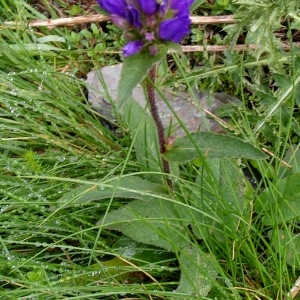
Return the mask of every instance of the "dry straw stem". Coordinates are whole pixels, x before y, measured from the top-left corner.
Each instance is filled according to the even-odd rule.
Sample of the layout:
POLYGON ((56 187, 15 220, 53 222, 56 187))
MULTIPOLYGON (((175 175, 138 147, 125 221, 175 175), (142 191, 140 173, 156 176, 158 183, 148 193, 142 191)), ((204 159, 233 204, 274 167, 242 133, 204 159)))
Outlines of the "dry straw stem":
POLYGON ((283 160, 278 157, 273 153, 267 149, 265 148, 261 148, 263 152, 264 151, 267 154, 271 156, 280 161, 281 164, 291 169, 293 168, 293 167, 283 160))
POLYGON ((96 15, 82 16, 66 18, 53 19, 39 20, 33 20, 28 22, 22 21, 24 22, 16 21, 11 21, 3 22, 4 26, 13 27, 29 26, 32 27, 47 27, 51 29, 51 28, 59 26, 72 26, 78 24, 90 23, 97 22, 101 22, 108 21, 110 17, 100 14, 94 14, 96 15))
MULTIPOLYGON (((3 25, 7 27, 44 27, 53 28, 59 26, 70 26, 87 23, 100 22, 108 21, 109 17, 102 14, 93 14, 93 15, 73 17, 67 18, 51 19, 43 20, 33 20, 28 22, 10 21, 4 22, 3 25)), ((232 15, 226 15, 224 16, 192 16, 191 20, 193 24, 228 24, 236 22, 232 15)), ((201 45, 195 46, 182 46, 183 52, 202 52, 206 51, 211 52, 221 52, 229 48, 231 46, 223 45, 209 45, 205 46, 201 45)), ((240 44, 234 46, 232 50, 242 51, 251 49, 255 50, 260 47, 252 43, 248 45, 240 44)), ((290 50, 291 46, 289 43, 283 43, 281 47, 285 50, 290 50)), ((300 47, 300 43, 293 43, 293 47, 300 47)))
MULTIPOLYGON (((207 46, 200 45, 197 45, 193 46, 181 46, 183 52, 202 52, 206 51, 211 52, 222 52, 225 50, 230 48, 230 46, 228 45, 205 45, 207 46)), ((260 45, 251 44, 245 45, 247 44, 238 44, 233 47, 232 50, 242 51, 247 50, 254 50, 259 49, 260 45)), ((291 48, 291 43, 285 42, 283 43, 282 44, 282 49, 286 51, 290 50, 291 48)), ((293 48, 294 47, 300 48, 300 42, 296 42, 292 43, 293 48)))
POLYGON ((286 298, 284 299, 286 300, 291 299, 295 299, 298 294, 300 290, 300 276, 299 276, 294 285, 289 292, 286 298))
MULTIPOLYGON (((3 25, 11 27, 27 26, 34 27, 45 27, 51 28, 59 26, 70 26, 78 24, 109 21, 109 17, 101 14, 93 14, 93 15, 73 17, 67 18, 52 19, 42 20, 33 20, 28 22, 10 21, 4 22, 3 25)), ((226 16, 195 16, 191 17, 192 24, 221 24, 236 23, 232 15, 228 15, 226 16)))

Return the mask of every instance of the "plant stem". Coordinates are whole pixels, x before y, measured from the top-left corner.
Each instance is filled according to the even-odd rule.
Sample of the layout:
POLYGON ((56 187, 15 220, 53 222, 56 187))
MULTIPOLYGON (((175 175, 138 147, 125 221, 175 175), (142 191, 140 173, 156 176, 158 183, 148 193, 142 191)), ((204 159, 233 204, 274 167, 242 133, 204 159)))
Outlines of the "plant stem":
MULTIPOLYGON (((148 99, 150 107, 150 111, 157 128, 159 144, 160 153, 162 154, 162 153, 166 152, 166 145, 165 147, 166 142, 163 124, 159 115, 155 99, 155 93, 154 86, 156 74, 156 66, 154 65, 149 71, 148 73, 147 90, 148 99)), ((169 174, 170 174, 170 169, 169 162, 167 161, 162 157, 161 157, 163 169, 164 173, 169 174)), ((168 177, 167 179, 167 183, 171 189, 173 186, 172 182, 168 177)))

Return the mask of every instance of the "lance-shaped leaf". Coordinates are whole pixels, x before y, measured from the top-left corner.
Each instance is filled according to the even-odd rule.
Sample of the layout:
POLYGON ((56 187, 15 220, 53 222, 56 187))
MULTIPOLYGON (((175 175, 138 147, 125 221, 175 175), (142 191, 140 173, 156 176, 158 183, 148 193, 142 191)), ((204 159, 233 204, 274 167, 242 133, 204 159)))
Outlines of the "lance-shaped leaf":
POLYGON ((251 144, 243 141, 238 138, 225 135, 206 132, 196 132, 182 138, 177 139, 171 149, 164 153, 163 155, 165 159, 171 162, 178 162, 182 163, 193 160, 198 157, 203 156, 210 158, 244 158, 256 160, 262 159, 266 159, 268 156, 251 144))
POLYGON ((277 253, 280 253, 280 257, 282 257, 286 262, 288 264, 294 269, 299 269, 300 267, 300 233, 296 234, 292 232, 288 229, 287 228, 283 230, 272 230, 268 232, 268 235, 270 239, 272 245, 274 249, 277 253))
POLYGON ((106 199, 110 199, 111 197, 118 198, 129 198, 145 200, 153 198, 158 198, 164 195, 164 190, 162 186, 158 184, 153 183, 141 178, 134 176, 129 176, 120 178, 116 177, 100 182, 95 182, 95 184, 85 185, 75 189, 70 192, 65 194, 59 201, 59 202, 64 204, 64 207, 68 207, 79 203, 83 204, 89 201, 106 199))
POLYGON ((271 225, 273 226, 294 220, 299 219, 300 215, 300 184, 300 173, 292 175, 281 180, 277 181, 276 185, 266 188, 260 195, 255 204, 255 210, 260 213, 264 214, 263 222, 267 225, 271 225))
POLYGON ((133 89, 146 77, 148 72, 154 64, 162 59, 166 53, 167 49, 166 47, 161 47, 159 52, 155 55, 150 55, 147 51, 143 51, 135 55, 130 56, 125 58, 124 61, 119 84, 118 91, 118 107, 122 107, 125 102, 131 97, 133 89))
POLYGON ((186 246, 190 243, 189 238, 186 232, 186 227, 178 218, 178 213, 174 203, 165 199, 151 199, 144 201, 138 200, 134 200, 118 209, 110 212, 99 221, 96 225, 101 225, 108 229, 120 231, 120 232, 136 241, 160 247, 172 252, 177 251, 186 246))
MULTIPOLYGON (((213 285, 218 274, 218 272, 211 256, 203 252, 198 248, 191 246, 184 248, 180 254, 179 261, 180 266, 181 270, 181 276, 180 280, 179 285, 176 291, 178 293, 182 293, 199 298, 207 296, 213 285)), ((185 295, 185 297, 181 299, 188 299, 185 295)))

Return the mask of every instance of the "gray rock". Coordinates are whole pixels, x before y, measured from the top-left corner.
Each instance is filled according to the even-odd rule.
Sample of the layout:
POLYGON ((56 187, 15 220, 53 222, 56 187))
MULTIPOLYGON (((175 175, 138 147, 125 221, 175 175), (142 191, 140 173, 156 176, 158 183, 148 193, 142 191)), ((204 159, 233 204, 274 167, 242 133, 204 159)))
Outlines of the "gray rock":
MULTIPOLYGON (((189 132, 202 131, 212 131, 217 132, 223 129, 216 120, 208 115, 207 111, 213 114, 217 108, 229 102, 240 103, 240 100, 223 93, 215 94, 214 97, 209 97, 208 93, 195 90, 192 96, 182 88, 180 92, 173 92, 171 88, 163 89, 164 100, 156 93, 157 104, 160 115, 165 128, 171 127, 172 136, 182 136, 186 134, 177 118, 181 120, 189 132), (173 108, 169 109, 169 104, 173 108)), ((86 84, 88 91, 88 100, 93 107, 102 115, 109 120, 114 120, 114 104, 117 100, 117 95, 118 85, 122 68, 122 64, 118 64, 111 66, 105 67, 100 70, 94 70, 88 73, 86 84)), ((147 106, 142 86, 138 85, 134 90, 132 95, 133 99, 139 103, 143 107, 147 106)))

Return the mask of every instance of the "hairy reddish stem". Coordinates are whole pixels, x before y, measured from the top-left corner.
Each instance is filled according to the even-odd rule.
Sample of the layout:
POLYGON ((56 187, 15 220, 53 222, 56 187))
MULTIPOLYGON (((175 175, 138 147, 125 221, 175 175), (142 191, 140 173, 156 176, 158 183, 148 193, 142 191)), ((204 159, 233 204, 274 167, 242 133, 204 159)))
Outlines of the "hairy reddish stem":
MULTIPOLYGON (((147 90, 148 99, 150 107, 150 111, 154 121, 157 128, 159 144, 160 152, 162 154, 167 151, 166 150, 166 145, 165 147, 166 142, 163 124, 159 115, 155 99, 155 92, 154 87, 156 72, 156 66, 153 66, 148 73, 147 90)), ((162 157, 161 157, 163 169, 164 173, 169 174, 170 174, 170 167, 168 161, 167 161, 162 157)), ((169 186, 169 187, 173 188, 173 186, 172 182, 168 177, 167 182, 169 186)))

